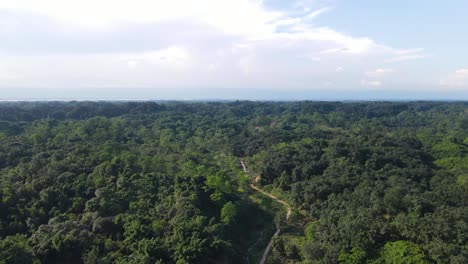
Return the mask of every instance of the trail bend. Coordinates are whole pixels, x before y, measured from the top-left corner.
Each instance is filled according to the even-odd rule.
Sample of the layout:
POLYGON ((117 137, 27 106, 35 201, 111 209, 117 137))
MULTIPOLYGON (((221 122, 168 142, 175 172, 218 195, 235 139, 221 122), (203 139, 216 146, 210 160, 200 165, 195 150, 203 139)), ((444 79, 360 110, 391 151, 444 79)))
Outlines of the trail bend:
MULTIPOLYGON (((282 200, 274 195, 267 192, 261 189, 256 186, 251 182, 249 185, 250 188, 272 199, 286 207, 287 211, 286 218, 286 220, 288 220, 291 214, 292 210, 290 205, 286 201, 282 200)), ((261 259, 260 264, 264 264, 273 245, 274 239, 274 238, 278 236, 281 230, 278 226, 276 231, 270 240, 267 246, 264 251, 261 259)), ((240 158, 240 162, 242 166, 244 174, 248 175, 248 170, 243 160, 241 159, 240 158)))

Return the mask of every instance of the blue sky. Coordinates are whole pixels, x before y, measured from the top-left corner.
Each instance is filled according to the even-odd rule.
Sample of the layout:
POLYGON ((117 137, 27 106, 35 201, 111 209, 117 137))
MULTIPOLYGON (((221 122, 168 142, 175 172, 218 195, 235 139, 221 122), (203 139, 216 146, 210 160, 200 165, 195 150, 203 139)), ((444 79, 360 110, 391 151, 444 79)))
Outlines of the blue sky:
POLYGON ((467 0, 442 1, 300 0, 293 1, 271 0, 177 0, 169 1, 147 0, 84 0, 80 1, 46 0, 0 0, 0 99, 75 98, 125 99, 199 99, 204 98, 237 99, 340 99, 468 99, 468 32, 467 0))

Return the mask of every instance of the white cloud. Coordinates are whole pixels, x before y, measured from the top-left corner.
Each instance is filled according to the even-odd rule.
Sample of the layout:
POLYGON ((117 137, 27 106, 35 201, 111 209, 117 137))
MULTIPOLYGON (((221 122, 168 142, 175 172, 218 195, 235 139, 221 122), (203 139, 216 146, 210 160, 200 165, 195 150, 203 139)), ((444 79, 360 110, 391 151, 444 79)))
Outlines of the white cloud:
POLYGON ((395 72, 395 70, 390 68, 378 68, 376 69, 371 71, 367 71, 365 74, 366 76, 371 77, 382 77, 395 72))
POLYGON ((391 73, 395 71, 392 69, 385 69, 379 68, 374 71, 378 74, 380 74, 391 73))
POLYGON ((356 38, 346 35, 325 27, 313 27, 303 20, 312 19, 330 9, 326 7, 311 11, 302 18, 294 18, 289 16, 287 12, 273 11, 264 7, 262 0, 202 0, 198 1, 182 0, 163 1, 159 0, 88 0, 74 1, 52 0, 24 0, 20 1, 0 0, 0 10, 20 11, 47 16, 72 25, 85 27, 86 29, 109 30, 130 23, 144 24, 149 23, 167 23, 184 20, 192 23, 205 25, 219 30, 224 34, 240 35, 247 40, 260 40, 276 38, 284 38, 296 41, 327 41, 335 43, 339 46, 337 50, 347 53, 360 53, 365 52, 376 45, 373 40, 366 38, 356 38), (290 31, 278 33, 275 29, 282 25, 291 25, 290 31))
POLYGON ((132 60, 128 60, 130 61, 127 61, 128 68, 132 70, 136 69, 138 65, 138 61, 132 60))
POLYGON ((388 68, 379 68, 370 71, 366 71, 365 74, 366 78, 362 79, 361 82, 361 86, 368 87, 379 87, 384 85, 382 84, 384 84, 382 80, 389 80, 387 79, 386 79, 388 75, 394 73, 395 71, 394 69, 388 68))
POLYGON ((361 85, 365 87, 378 87, 382 86, 382 82, 377 80, 367 80, 363 79, 365 80, 361 80, 361 85))
POLYGON ((254 70, 255 64, 255 55, 253 54, 251 54, 240 58, 239 61, 238 65, 239 67, 242 71, 245 76, 247 76, 251 75, 253 70, 254 70))
POLYGON ((440 80, 439 84, 442 86, 456 88, 464 89, 468 89, 468 68, 461 68, 463 69, 459 69, 445 77, 440 80))
POLYGON ((132 53, 73 54, 5 55, 0 56, 0 61, 6 61, 21 73, 21 78, 8 79, 9 86, 30 87, 64 88, 91 87, 105 87, 138 86, 150 87, 154 85, 177 85, 182 79, 184 83, 189 83, 191 79, 196 80, 197 69, 191 64, 189 52, 179 47, 170 47, 165 49, 132 53))
MULTIPOLYGON (((3 12, 21 15, 21 23, 31 18, 31 24, 17 23, 19 19, 5 20, 5 31, 0 30, 0 39, 11 39, 11 44, 0 43, 0 60, 14 65, 15 73, 22 78, 9 79, 0 85, 38 85, 61 87, 73 85, 96 86, 139 85, 143 86, 232 87, 307 88, 324 85, 329 86, 346 85, 340 80, 329 82, 334 69, 348 83, 358 83, 362 77, 362 73, 386 62, 395 62, 424 57, 423 49, 398 49, 383 45, 369 37, 349 35, 328 27, 318 26, 311 22, 320 15, 332 9, 313 6, 311 1, 301 1, 297 5, 304 13, 299 16, 290 14, 288 10, 274 10, 265 7, 262 0, 174 0, 170 1, 152 0, 87 0, 75 1, 53 0, 0 0, 0 19, 3 12), (35 28, 36 20, 40 20, 41 24, 35 28)), ((387 69, 377 69, 360 83, 364 86, 378 86, 383 85, 378 77, 390 73, 387 69)))
POLYGON ((16 79, 16 77, 14 73, 13 74, 9 68, 4 65, 1 65, 0 63, 0 80, 3 81, 7 81, 16 79))
POLYGON ((394 53, 393 57, 385 61, 389 63, 395 62, 399 62, 413 60, 422 59, 427 57, 428 56, 424 53, 424 49, 418 48, 417 49, 413 49, 395 50, 394 53))
POLYGON ((183 66, 187 63, 189 58, 189 54, 187 50, 183 48, 179 47, 169 47, 164 49, 139 53, 131 54, 120 54, 122 60, 131 62, 135 66, 142 63, 162 65, 172 67, 179 67, 183 66))
POLYGON ((468 69, 458 69, 460 70, 456 70, 455 73, 455 74, 463 76, 468 76, 468 69))
POLYGON ((307 10, 307 9, 304 11, 309 12, 304 18, 305 19, 313 19, 331 10, 329 7, 323 7, 325 8, 321 8, 315 11, 310 12, 310 9, 307 10))
POLYGON ((88 0, 73 1, 53 0, 20 0, 16 1, 0 0, 0 10, 17 11, 47 16, 77 26, 99 30, 112 28, 127 23, 154 23, 178 20, 189 20, 218 28, 228 33, 253 34, 264 34, 272 31, 274 26, 272 22, 281 18, 282 14, 262 7, 261 1, 237 0, 201 0, 197 1, 185 0, 173 0, 169 1, 161 0, 88 0))
POLYGON ((369 38, 355 38, 325 27, 316 27, 306 24, 298 24, 291 28, 292 32, 276 34, 276 37, 288 38, 293 40, 314 41, 321 42, 329 45, 323 45, 324 49, 319 51, 320 54, 331 54, 335 53, 350 54, 362 54, 370 51, 373 49, 380 49, 379 45, 369 38))

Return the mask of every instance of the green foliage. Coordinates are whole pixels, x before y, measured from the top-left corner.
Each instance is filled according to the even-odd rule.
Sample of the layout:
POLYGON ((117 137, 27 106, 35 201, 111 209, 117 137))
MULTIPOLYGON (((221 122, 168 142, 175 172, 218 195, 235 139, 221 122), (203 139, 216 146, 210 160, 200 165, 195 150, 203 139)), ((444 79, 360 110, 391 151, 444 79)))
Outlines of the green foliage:
POLYGON ((358 247, 355 247, 351 249, 349 253, 343 252, 339 255, 338 259, 339 263, 348 264, 361 264, 365 263, 366 257, 366 253, 362 248, 358 247))
POLYGON ((305 230, 305 235, 306 239, 312 241, 316 239, 319 225, 320 224, 319 221, 313 221, 306 225, 305 230))
POLYGON ((235 222, 236 218, 238 214, 238 211, 235 204, 231 202, 228 202, 222 207, 221 212, 221 220, 223 223, 228 225, 234 222, 235 222))
POLYGON ((397 241, 393 242, 387 242, 381 251, 380 258, 374 263, 397 264, 401 263, 416 264, 420 264, 427 263, 424 256, 422 252, 417 245, 409 241, 397 241))
POLYGON ((457 180, 457 184, 462 187, 466 189, 468 192, 468 173, 464 174, 458 175, 457 180))
POLYGON ((435 161, 434 163, 439 166, 448 169, 468 169, 468 157, 445 157, 447 158, 442 158, 435 161))
POLYGON ((229 194, 236 190, 235 183, 234 184, 235 181, 233 177, 229 177, 226 173, 222 172, 216 172, 216 173, 209 175, 207 175, 206 182, 206 186, 212 189, 221 193, 229 194))
POLYGON ((321 260, 324 256, 324 250, 320 243, 312 241, 306 241, 304 244, 303 250, 303 254, 306 260, 309 261, 316 261, 321 260))
POLYGON ((468 263, 466 239, 468 231, 466 217, 468 196, 467 173, 468 155, 467 102, 368 102, 350 103, 328 102, 270 102, 182 103, 126 102, 0 103, 0 263, 75 263, 244 263, 250 246, 261 252, 274 229, 263 232, 276 216, 281 224, 281 234, 275 241, 271 261, 279 263, 364 263, 368 262, 387 263, 468 263), (259 187, 273 192, 292 205, 294 214, 286 224, 284 209, 264 196, 255 204, 256 196, 250 193, 249 183, 257 176, 259 187), (244 158, 251 174, 244 177, 238 158, 244 158))
POLYGON ((0 264, 21 264, 40 263, 39 259, 35 257, 33 251, 30 246, 25 236, 19 234, 12 236, 8 236, 0 240, 0 264))

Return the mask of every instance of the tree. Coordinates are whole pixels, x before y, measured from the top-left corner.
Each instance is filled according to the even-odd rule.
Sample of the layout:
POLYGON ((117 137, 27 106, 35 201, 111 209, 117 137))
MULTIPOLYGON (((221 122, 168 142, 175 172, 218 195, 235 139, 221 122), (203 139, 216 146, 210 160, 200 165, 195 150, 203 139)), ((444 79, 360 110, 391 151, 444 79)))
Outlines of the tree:
POLYGON ((387 242, 381 251, 380 258, 375 263, 396 264, 404 263, 411 264, 420 264, 429 263, 425 259, 425 257, 423 253, 417 245, 409 241, 397 241, 393 242, 387 242))
POLYGON ((230 201, 225 204, 224 205, 221 210, 221 220, 223 223, 228 225, 233 223, 235 220, 238 214, 238 211, 236 205, 230 201))
POLYGON ((25 236, 26 235, 22 235, 18 234, 17 235, 5 237, 4 239, 0 240, 0 264, 39 264, 40 262, 38 258, 34 254, 25 236))
POLYGON ((362 248, 358 247, 353 247, 349 253, 343 252, 339 255, 338 260, 340 263, 347 264, 361 264, 365 263, 366 253, 362 248))

